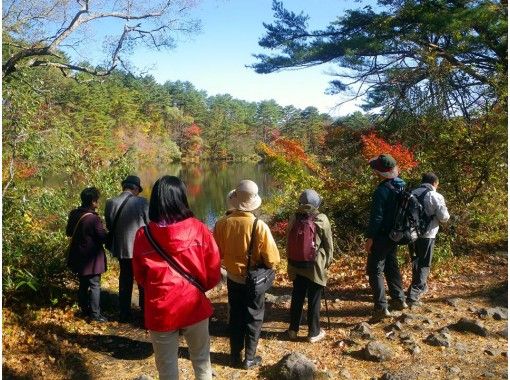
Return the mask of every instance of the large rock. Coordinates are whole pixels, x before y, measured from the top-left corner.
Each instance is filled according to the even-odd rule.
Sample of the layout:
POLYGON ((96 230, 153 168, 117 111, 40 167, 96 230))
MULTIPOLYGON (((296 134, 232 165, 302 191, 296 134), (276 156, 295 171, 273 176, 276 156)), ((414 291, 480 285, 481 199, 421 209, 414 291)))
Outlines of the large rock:
POLYGON ((391 360, 394 354, 391 348, 378 341, 370 341, 366 346, 364 350, 364 355, 367 360, 376 361, 380 362, 385 361, 391 360))
POLYGON ((456 323, 449 326, 457 331, 464 332, 471 332, 478 335, 485 337, 489 334, 487 329, 479 321, 462 318, 456 323))
POLYGON ((389 325, 384 328, 386 332, 387 331, 389 332, 392 331, 402 331, 403 329, 402 323, 398 321, 395 322, 389 325))
POLYGON ((450 347, 451 343, 451 339, 449 334, 445 332, 438 332, 436 333, 431 334, 423 341, 428 344, 434 346, 439 346, 450 347))
POLYGON ((496 320, 507 320, 508 318, 508 312, 507 308, 499 307, 494 307, 496 308, 483 309, 479 310, 479 313, 480 317, 484 318, 488 317, 493 318, 496 320))
POLYGON ((271 377, 272 379, 293 380, 313 380, 317 369, 313 362, 303 354, 297 352, 293 352, 283 357, 275 366, 271 377))
POLYGON ((372 339, 373 337, 373 333, 371 329, 369 324, 365 322, 363 322, 353 327, 350 333, 351 338, 372 339))

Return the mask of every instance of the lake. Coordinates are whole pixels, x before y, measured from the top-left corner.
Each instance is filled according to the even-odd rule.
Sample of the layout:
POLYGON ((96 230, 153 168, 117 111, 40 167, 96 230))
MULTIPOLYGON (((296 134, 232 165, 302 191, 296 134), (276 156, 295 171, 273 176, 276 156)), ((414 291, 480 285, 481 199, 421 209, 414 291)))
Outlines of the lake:
POLYGON ((259 194, 263 199, 270 195, 270 190, 273 184, 270 175, 266 173, 263 164, 251 163, 218 163, 184 164, 179 163, 158 167, 143 168, 139 173, 144 189, 142 196, 149 198, 152 187, 156 180, 164 175, 172 175, 181 178, 186 185, 189 204, 196 217, 203 221, 209 228, 213 227, 217 219, 226 212, 226 196, 228 192, 236 187, 241 180, 250 179, 257 183, 259 190, 259 194))

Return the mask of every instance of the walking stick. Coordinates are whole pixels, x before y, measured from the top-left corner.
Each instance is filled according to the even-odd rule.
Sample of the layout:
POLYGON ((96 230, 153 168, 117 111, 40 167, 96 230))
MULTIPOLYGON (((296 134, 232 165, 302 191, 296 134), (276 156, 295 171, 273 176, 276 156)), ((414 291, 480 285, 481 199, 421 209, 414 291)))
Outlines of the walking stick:
POLYGON ((328 323, 328 330, 330 330, 331 329, 330 318, 328 307, 327 297, 326 296, 325 287, 323 287, 323 297, 325 302, 325 306, 326 312, 328 323))

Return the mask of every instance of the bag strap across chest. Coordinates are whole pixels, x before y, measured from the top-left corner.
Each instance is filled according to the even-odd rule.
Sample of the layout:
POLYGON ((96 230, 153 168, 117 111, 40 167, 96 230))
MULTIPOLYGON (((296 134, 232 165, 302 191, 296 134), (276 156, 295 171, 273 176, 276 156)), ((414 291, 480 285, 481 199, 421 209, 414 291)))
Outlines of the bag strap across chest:
POLYGON ((248 249, 247 254, 248 254, 247 269, 251 268, 250 267, 251 258, 252 254, 255 237, 256 230, 256 226, 258 222, 258 218, 256 217, 253 223, 250 240, 248 249))

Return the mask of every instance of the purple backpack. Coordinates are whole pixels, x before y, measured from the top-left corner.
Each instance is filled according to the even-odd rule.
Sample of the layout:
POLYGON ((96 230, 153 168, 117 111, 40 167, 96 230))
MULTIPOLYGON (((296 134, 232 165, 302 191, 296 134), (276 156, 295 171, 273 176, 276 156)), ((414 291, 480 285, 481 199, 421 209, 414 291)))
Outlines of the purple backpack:
POLYGON ((315 242, 316 226, 315 221, 317 214, 296 214, 296 218, 287 238, 287 250, 288 260, 291 265, 298 268, 306 268, 313 267, 317 255, 315 242))

